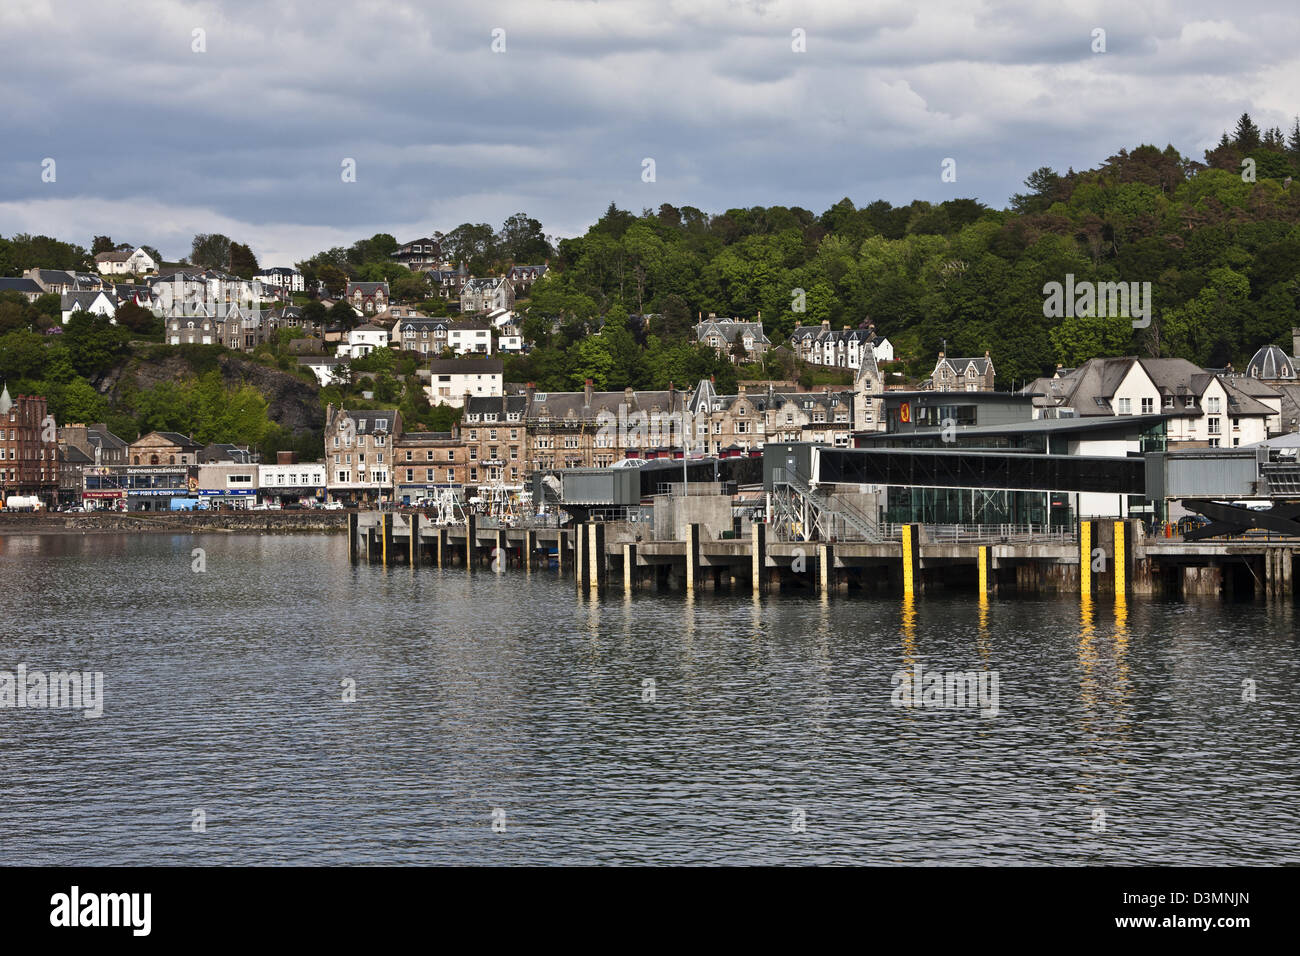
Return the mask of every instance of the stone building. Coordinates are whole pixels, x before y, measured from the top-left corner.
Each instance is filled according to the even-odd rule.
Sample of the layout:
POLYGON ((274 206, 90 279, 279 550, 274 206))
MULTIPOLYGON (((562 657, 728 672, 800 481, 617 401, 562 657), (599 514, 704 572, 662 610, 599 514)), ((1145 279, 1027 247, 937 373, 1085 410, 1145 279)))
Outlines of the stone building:
POLYGON ((520 484, 531 469, 528 459, 529 447, 526 413, 528 401, 527 395, 476 396, 465 392, 462 399, 464 411, 460 428, 467 450, 467 484, 500 482, 513 485, 520 484))
POLYGON ((711 313, 708 318, 696 324, 695 331, 698 343, 714 348, 718 355, 734 363, 742 362, 760 362, 772 343, 764 333, 761 320, 745 321, 734 318, 718 318, 711 313))
POLYGON ((989 353, 987 350, 982 358, 965 358, 947 357, 943 351, 939 353, 938 360, 929 382, 929 387, 937 391, 994 391, 995 370, 989 353))
POLYGON ((448 432, 405 432, 394 441, 393 481, 395 500, 402 504, 413 504, 421 499, 433 496, 439 489, 463 486, 469 482, 469 449, 458 428, 448 432))
POLYGON ((6 384, 0 392, 0 496, 7 500, 10 495, 37 496, 48 504, 54 504, 57 497, 59 481, 58 437, 53 418, 49 416, 46 399, 41 396, 20 395, 12 400, 6 384))
POLYGON ((327 466, 327 485, 329 497, 347 504, 374 504, 392 497, 393 442, 402 436, 401 413, 397 409, 374 410, 348 410, 329 404, 326 411, 325 436, 325 459, 327 466))

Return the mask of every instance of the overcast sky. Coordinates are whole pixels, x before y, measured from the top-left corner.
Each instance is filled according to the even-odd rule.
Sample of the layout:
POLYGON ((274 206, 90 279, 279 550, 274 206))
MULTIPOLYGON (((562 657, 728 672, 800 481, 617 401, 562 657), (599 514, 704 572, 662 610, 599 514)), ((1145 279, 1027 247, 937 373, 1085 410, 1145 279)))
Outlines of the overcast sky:
POLYGON ((1036 166, 1087 168, 1123 147, 1169 143, 1197 160, 1245 110, 1263 127, 1288 127, 1300 104, 1295 8, 1283 2, 926 2, 683 0, 348 0, 189 2, 157 0, 4 0, 0 5, 0 177, 0 234, 42 233, 89 246, 93 234, 157 246, 169 260, 187 254, 194 232, 222 232, 251 246, 263 266, 282 265, 383 230, 405 241, 472 220, 499 226, 506 215, 525 210, 555 236, 580 235, 612 200, 636 212, 666 202, 717 212, 736 206, 800 205, 819 213, 846 194, 856 203, 972 197, 1001 208, 1036 166), (941 182, 941 162, 955 159, 957 182, 941 182), (356 182, 341 181, 345 158, 356 160, 356 182), (1106 53, 1093 53, 1094 29, 1105 29, 1106 53), (54 159, 55 182, 41 181, 44 159, 54 159), (655 182, 641 179, 645 158, 654 159, 655 182), (795 29, 804 31, 805 52, 793 50, 795 29), (497 29, 504 31, 504 53, 491 49, 497 29), (207 52, 193 52, 199 29, 207 52))

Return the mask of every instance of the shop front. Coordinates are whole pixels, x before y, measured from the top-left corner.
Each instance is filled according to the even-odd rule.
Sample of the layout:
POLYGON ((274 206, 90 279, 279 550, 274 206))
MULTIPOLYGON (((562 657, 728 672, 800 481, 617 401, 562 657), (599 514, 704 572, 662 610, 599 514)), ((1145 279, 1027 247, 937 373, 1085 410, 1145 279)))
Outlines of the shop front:
POLYGON ((250 510, 255 503, 257 493, 256 489, 207 489, 199 488, 197 494, 202 502, 206 503, 206 510, 250 510))

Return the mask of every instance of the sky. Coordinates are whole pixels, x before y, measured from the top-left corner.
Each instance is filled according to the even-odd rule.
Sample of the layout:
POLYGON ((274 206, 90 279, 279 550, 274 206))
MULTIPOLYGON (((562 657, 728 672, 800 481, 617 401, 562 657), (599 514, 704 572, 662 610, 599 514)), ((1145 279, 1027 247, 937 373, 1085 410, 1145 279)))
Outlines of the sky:
POLYGON ((169 261, 187 255, 194 233, 220 232, 251 246, 262 266, 290 265, 320 250, 386 231, 403 243, 469 221, 500 225, 507 216, 526 211, 553 237, 581 235, 612 201, 634 212, 668 203, 715 212, 756 205, 802 206, 818 214, 846 195, 857 204, 971 197, 1001 209, 1035 167, 1088 169, 1123 148, 1151 142, 1197 160, 1247 110, 1259 126, 1289 128, 1300 107, 1300 33, 1291 4, 1276 2, 923 2, 711 0, 317 0, 197 2, 146 0, 2 0, 0 15, 0 236, 30 231, 89 246, 94 235, 157 247, 169 261), (946 158, 955 162, 955 182, 941 177, 946 158))

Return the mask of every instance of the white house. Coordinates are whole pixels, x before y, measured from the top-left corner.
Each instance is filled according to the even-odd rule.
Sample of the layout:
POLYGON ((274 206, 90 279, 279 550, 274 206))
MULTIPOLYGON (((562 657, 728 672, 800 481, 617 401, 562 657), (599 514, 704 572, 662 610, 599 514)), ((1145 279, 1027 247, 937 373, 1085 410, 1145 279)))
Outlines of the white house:
POLYGON ((260 501, 281 503, 306 498, 324 499, 326 491, 326 465, 322 463, 292 463, 288 464, 258 464, 258 491, 260 501))
POLYGON ((458 359, 436 359, 431 362, 429 373, 431 383, 424 388, 429 401, 433 405, 443 404, 453 407, 462 407, 466 393, 473 397, 500 397, 503 392, 503 361, 498 358, 462 358, 458 359))
POLYGON ((474 322, 449 323, 446 330, 446 344, 458 354, 492 354, 493 346, 490 331, 486 324, 474 322))
POLYGON ((1122 357, 1089 360, 1077 369, 1061 369, 1052 379, 1038 379, 1025 389, 1041 397, 1034 400, 1043 415, 1086 417, 1111 415, 1162 416, 1169 448, 1230 447, 1253 444, 1267 438, 1269 421, 1277 414, 1276 409, 1249 394, 1228 377, 1204 370, 1183 359, 1122 357))
POLYGON ((115 316, 116 306, 112 298, 103 291, 93 292, 67 292, 62 295, 61 300, 62 322, 66 325, 75 311, 84 311, 107 317, 112 324, 116 324, 115 316))
POLYGON ((99 253, 95 257, 96 267, 99 273, 104 275, 143 274, 157 271, 159 263, 141 247, 137 247, 133 251, 117 250, 99 253))
POLYGON ((299 270, 283 267, 272 267, 260 271, 255 274, 254 279, 260 281, 263 286, 272 286, 282 288, 292 292, 303 292, 305 287, 303 274, 299 270))
POLYGON ((315 376, 322 387, 339 384, 344 384, 347 380, 347 376, 340 371, 348 363, 345 358, 329 356, 305 356, 298 359, 299 366, 310 370, 315 376))
POLYGON ((361 357, 376 349, 390 347, 390 334, 388 328, 368 322, 349 331, 346 343, 340 343, 336 353, 340 358, 353 359, 361 357))

